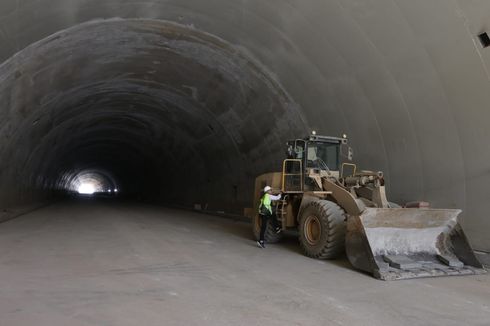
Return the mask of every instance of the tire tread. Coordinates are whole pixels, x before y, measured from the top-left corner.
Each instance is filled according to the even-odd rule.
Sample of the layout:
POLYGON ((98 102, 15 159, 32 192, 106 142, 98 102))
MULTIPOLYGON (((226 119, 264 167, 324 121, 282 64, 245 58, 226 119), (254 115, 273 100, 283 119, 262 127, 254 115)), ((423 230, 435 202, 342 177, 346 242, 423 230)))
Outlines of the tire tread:
POLYGON ((310 257, 320 259, 332 259, 338 257, 344 251, 346 226, 346 213, 341 207, 332 201, 324 200, 316 200, 307 204, 303 211, 300 221, 300 244, 305 254, 310 257), (302 216, 310 210, 314 210, 318 215, 323 230, 327 232, 325 241, 320 246, 320 248, 312 249, 305 239, 303 239, 303 223, 307 216, 302 216))

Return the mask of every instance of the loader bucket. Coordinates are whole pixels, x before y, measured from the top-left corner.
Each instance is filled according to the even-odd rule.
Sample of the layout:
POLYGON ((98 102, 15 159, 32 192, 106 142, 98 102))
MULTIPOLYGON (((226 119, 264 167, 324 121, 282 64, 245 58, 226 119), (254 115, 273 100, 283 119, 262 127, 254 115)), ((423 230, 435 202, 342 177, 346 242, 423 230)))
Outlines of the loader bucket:
POLYGON ((389 280, 440 276, 478 274, 485 273, 483 266, 478 260, 470 246, 457 219, 461 211, 456 209, 381 208, 366 208, 360 216, 349 216, 347 223, 346 248, 348 259, 354 267, 370 273, 378 279, 389 280))

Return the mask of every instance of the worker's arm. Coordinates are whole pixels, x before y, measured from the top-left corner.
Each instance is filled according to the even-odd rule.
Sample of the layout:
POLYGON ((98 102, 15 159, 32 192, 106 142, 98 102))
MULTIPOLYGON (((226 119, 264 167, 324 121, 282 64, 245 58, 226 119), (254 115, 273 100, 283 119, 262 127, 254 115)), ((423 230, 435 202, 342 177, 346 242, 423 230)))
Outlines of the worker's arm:
POLYGON ((277 195, 269 195, 271 201, 276 201, 281 199, 281 194, 277 195))

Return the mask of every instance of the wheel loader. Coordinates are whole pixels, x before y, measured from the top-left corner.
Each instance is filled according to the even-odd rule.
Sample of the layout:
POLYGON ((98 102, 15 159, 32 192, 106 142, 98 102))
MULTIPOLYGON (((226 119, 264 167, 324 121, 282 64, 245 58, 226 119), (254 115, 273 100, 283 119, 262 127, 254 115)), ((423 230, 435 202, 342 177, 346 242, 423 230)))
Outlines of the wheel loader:
MULTIPOLYGON (((313 134, 308 137, 287 142, 287 157, 283 162, 281 172, 267 173, 256 178, 254 204, 257 213, 262 189, 267 185, 282 192, 283 196, 273 207, 282 230, 294 229, 298 231, 300 244, 306 256, 321 259, 334 259, 345 252, 351 264, 356 268, 371 274, 378 279, 389 280, 452 275, 465 275, 486 273, 483 267, 476 257, 458 221, 459 209, 432 209, 419 203, 411 204, 411 208, 403 208, 387 200, 383 172, 358 171, 356 165, 349 162, 341 164, 341 157, 352 159, 352 150, 347 145, 347 137, 330 137, 313 134)), ((285 232, 278 234, 269 225, 264 239, 270 243, 277 242, 285 232)), ((253 229, 255 237, 259 238, 260 226, 260 215, 253 214, 253 229)))

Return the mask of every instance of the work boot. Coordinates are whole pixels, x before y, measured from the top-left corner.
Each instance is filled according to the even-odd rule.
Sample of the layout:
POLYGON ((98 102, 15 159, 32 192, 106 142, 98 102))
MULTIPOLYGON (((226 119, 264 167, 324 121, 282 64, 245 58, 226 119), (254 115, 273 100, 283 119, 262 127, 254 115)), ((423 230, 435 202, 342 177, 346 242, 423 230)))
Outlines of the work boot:
POLYGON ((265 248, 265 245, 263 240, 259 240, 261 241, 257 241, 257 243, 258 247, 262 249, 265 248))

